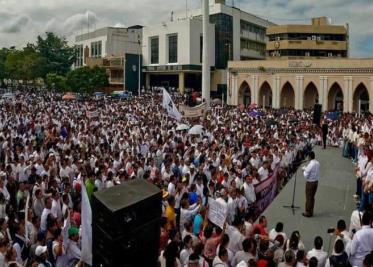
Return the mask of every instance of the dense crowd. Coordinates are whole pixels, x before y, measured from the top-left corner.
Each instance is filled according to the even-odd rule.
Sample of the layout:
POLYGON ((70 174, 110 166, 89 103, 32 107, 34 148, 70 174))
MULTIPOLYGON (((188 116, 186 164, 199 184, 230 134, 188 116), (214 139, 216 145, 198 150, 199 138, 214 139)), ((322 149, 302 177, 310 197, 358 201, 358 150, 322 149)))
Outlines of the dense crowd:
MULTIPOLYGON (((81 264, 81 215, 82 187, 86 189, 89 199, 95 191, 121 184, 130 179, 145 179, 161 188, 164 196, 163 215, 161 221, 160 252, 159 262, 162 267, 187 266, 209 267, 228 266, 348 266, 341 263, 351 261, 354 266, 361 266, 372 261, 373 240, 371 224, 373 165, 372 154, 372 117, 358 118, 353 115, 344 115, 335 121, 329 121, 328 145, 343 147, 344 156, 350 157, 357 162, 357 197, 360 201, 360 211, 355 212, 363 218, 348 231, 345 221, 339 221, 335 232, 342 241, 336 241, 333 254, 328 256, 322 249, 323 241, 320 237, 315 237, 315 248, 306 252, 299 233, 295 231, 289 236, 283 232, 283 223, 278 223, 275 229, 268 231, 266 218, 262 216, 257 224, 252 223, 257 215, 255 185, 265 181, 276 171, 279 191, 287 181, 299 161, 306 156, 312 146, 322 141, 321 130, 312 124, 312 113, 290 110, 271 110, 265 111, 216 105, 205 118, 181 121, 189 125, 199 124, 203 126, 202 134, 190 134, 187 130, 178 130, 179 123, 167 117, 160 104, 161 95, 151 94, 125 101, 106 99, 66 102, 57 94, 33 92, 18 94, 15 101, 1 101, 0 110, 0 266, 75 266, 81 264), (223 229, 211 223, 207 217, 209 196, 228 206, 228 214, 223 229)), ((181 101, 176 95, 175 102, 181 101)))

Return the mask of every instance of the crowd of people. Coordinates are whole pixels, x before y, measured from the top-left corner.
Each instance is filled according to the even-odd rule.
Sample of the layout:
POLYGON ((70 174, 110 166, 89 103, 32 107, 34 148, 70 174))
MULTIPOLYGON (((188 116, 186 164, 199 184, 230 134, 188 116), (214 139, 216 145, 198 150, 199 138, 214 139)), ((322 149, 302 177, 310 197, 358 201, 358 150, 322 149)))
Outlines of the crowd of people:
MULTIPOLYGON (((320 237, 315 237, 315 247, 307 253, 301 240, 300 233, 296 230, 289 236, 283 232, 284 224, 278 223, 275 229, 268 231, 266 217, 260 216, 258 224, 253 224, 257 214, 255 185, 267 180, 276 170, 278 190, 285 184, 296 167, 296 163, 307 155, 311 146, 321 143, 321 130, 312 123, 312 113, 290 110, 270 110, 253 114, 245 108, 216 105, 206 117, 181 122, 191 125, 202 124, 204 133, 196 135, 177 129, 179 123, 169 118, 160 105, 161 95, 151 94, 125 101, 109 99, 88 99, 82 102, 62 101, 59 94, 35 92, 18 93, 15 101, 2 101, 0 119, 0 266, 75 266, 81 264, 81 215, 82 187, 86 189, 89 200, 93 192, 121 184, 130 179, 145 179, 162 189, 164 198, 161 226, 159 264, 163 267, 187 267, 300 266, 348 266, 343 264, 350 261, 353 266, 370 266, 372 259, 372 232, 371 195, 373 170, 372 163, 372 117, 358 118, 352 115, 342 115, 337 121, 329 121, 328 145, 344 147, 345 156, 350 157, 356 162, 357 181, 361 211, 356 211, 363 218, 348 232, 345 221, 338 221, 336 231, 341 241, 335 242, 333 256, 322 251, 323 241, 320 237), (208 198, 227 204, 228 210, 225 226, 221 228, 208 221, 208 198)), ((175 102, 181 101, 176 95, 175 102)))

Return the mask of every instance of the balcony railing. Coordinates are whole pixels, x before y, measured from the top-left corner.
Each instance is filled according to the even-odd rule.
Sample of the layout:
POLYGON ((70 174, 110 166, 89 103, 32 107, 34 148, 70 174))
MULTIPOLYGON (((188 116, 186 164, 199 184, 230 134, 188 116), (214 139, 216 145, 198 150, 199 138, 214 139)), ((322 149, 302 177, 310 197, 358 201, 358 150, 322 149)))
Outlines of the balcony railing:
POLYGON ((109 81, 110 84, 123 84, 123 78, 110 78, 109 81))

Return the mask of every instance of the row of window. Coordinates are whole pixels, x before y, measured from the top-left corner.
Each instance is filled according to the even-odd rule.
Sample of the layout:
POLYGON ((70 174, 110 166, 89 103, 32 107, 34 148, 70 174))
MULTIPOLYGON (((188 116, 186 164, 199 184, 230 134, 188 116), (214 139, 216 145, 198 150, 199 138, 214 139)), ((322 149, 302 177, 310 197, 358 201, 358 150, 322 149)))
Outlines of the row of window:
MULTIPOLYGON (((178 61, 178 35, 176 34, 172 34, 167 36, 168 46, 168 63, 177 63, 178 61)), ((157 36, 155 37, 151 37, 150 40, 150 63, 153 64, 159 64, 159 37, 157 36)))
POLYGON ((343 50, 342 51, 330 50, 307 50, 287 49, 289 50, 273 51, 268 51, 269 55, 272 56, 285 56, 312 57, 347 57, 347 52, 343 50))
POLYGON ((324 41, 346 41, 346 35, 342 34, 322 34, 302 33, 284 33, 280 34, 277 34, 269 35, 269 41, 291 40, 305 40, 324 41))
POLYGON ((243 39, 241 39, 241 50, 244 49, 255 50, 260 52, 264 52, 266 50, 266 46, 265 44, 252 41, 243 39))
POLYGON ((265 36, 266 34, 266 30, 265 28, 249 22, 241 20, 240 24, 241 28, 241 33, 242 35, 243 31, 247 31, 261 35, 265 36))

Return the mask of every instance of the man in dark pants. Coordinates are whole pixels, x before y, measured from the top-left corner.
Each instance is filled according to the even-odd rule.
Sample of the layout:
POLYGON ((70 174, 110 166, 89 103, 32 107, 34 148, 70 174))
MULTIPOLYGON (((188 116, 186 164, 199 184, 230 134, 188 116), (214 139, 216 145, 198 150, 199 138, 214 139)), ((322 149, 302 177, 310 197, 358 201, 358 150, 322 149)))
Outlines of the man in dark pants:
POLYGON ((328 125, 324 119, 322 126, 322 133, 323 137, 322 135, 323 141, 323 148, 326 149, 326 142, 328 131, 328 125))
POLYGON ((301 214, 306 217, 311 217, 313 216, 313 212, 315 200, 315 195, 317 190, 320 171, 320 164, 315 158, 315 154, 312 150, 309 154, 310 161, 308 165, 305 167, 303 167, 303 171, 304 176, 306 179, 306 197, 305 212, 301 214))

